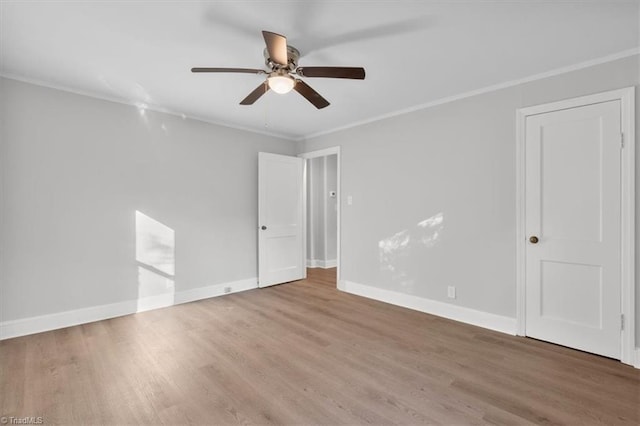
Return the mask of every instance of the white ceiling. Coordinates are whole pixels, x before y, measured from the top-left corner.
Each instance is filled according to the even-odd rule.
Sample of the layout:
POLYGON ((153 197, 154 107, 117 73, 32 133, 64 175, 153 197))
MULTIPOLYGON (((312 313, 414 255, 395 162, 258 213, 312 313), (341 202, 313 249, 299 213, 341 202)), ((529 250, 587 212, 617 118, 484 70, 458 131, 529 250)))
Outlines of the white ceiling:
POLYGON ((3 75, 53 85, 220 123, 297 138, 355 123, 470 91, 637 48, 639 44, 639 1, 614 1, 278 1, 193 2, 189 1, 72 2, 56 1, 11 2, 2 0, 0 22, 0 71, 3 75), (239 106, 239 102, 265 78, 247 74, 191 74, 190 68, 196 66, 261 68, 264 64, 262 29, 287 35, 289 43, 301 51, 300 65, 364 66, 368 75, 365 81, 311 78, 305 80, 332 103, 329 107, 319 111, 295 92, 283 96, 270 92, 252 106, 239 106))

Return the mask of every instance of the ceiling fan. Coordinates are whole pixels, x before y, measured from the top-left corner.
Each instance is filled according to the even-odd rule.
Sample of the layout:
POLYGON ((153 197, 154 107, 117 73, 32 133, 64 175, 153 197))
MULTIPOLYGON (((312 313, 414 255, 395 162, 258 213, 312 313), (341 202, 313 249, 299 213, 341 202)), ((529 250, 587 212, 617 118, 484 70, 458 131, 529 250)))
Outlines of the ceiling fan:
POLYGON ((190 69, 194 73, 243 73, 267 75, 266 80, 241 101, 240 105, 251 105, 255 102, 270 89, 279 94, 284 94, 294 90, 300 94, 319 109, 324 108, 330 104, 328 101, 298 77, 314 77, 355 79, 364 80, 366 71, 361 67, 298 67, 299 51, 294 47, 287 45, 286 37, 272 32, 262 31, 266 46, 264 51, 265 63, 269 70, 240 68, 207 68, 197 67, 190 69))

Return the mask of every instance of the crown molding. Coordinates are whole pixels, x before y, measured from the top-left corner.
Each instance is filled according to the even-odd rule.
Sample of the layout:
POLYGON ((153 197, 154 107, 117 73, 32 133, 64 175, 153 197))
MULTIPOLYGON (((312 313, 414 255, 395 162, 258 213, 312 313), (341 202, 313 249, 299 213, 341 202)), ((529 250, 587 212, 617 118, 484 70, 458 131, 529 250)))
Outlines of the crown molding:
MULTIPOLYGON (((9 73, 0 72, 0 77, 25 83, 88 97, 139 108, 141 103, 92 91, 83 90, 42 80, 31 78, 9 73)), ((274 137, 291 141, 298 141, 296 137, 286 134, 266 131, 225 122, 190 114, 181 113, 158 105, 148 104, 144 103, 144 110, 157 112, 179 117, 184 119, 187 118, 222 127, 258 134, 274 137)))
POLYGON ((406 108, 387 113, 323 131, 312 133, 296 139, 298 141, 304 141, 337 132, 383 120, 397 116, 445 104, 471 97, 511 87, 530 82, 587 68, 640 54, 640 47, 638 47, 602 57, 567 66, 517 79, 462 93, 406 108))
MULTIPOLYGON (((449 103, 463 99, 511 87, 530 82, 587 68, 640 54, 640 46, 602 57, 513 80, 462 93, 398 110, 333 128, 300 136, 283 133, 273 132, 247 127, 190 114, 180 113, 158 105, 145 105, 145 109, 180 117, 192 119, 210 124, 242 131, 293 141, 300 142, 341 131, 413 112, 449 103)), ((136 107, 140 107, 137 103, 126 99, 115 97, 92 91, 87 91, 53 83, 47 81, 30 78, 9 73, 0 72, 0 77, 89 97, 136 107)))

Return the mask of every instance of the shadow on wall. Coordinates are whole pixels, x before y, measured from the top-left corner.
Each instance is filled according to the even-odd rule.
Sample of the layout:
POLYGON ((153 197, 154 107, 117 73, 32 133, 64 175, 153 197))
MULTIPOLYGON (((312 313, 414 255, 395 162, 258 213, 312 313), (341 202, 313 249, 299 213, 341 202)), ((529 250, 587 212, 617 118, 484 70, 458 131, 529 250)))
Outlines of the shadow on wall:
POLYGON ((175 287, 175 230, 136 210, 135 215, 135 225, 136 259, 138 266, 138 299, 137 312, 167 306, 174 305, 175 287))
POLYGON ((389 237, 379 241, 378 245, 379 249, 379 254, 380 270, 390 272, 393 282, 399 282, 402 287, 409 292, 413 289, 414 281, 410 273, 410 257, 415 248, 432 248, 439 242, 444 226, 444 214, 441 212, 417 223, 415 227, 411 230, 407 229, 400 231, 389 237))

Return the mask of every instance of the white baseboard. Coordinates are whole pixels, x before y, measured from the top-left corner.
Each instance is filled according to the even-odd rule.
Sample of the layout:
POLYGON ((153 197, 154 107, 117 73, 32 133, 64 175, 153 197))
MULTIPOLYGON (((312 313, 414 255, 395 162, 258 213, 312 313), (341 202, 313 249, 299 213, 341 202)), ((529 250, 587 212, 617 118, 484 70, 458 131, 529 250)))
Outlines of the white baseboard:
POLYGON ((242 280, 181 291, 171 294, 164 294, 110 304, 101 305, 22 319, 0 322, 0 340, 68 327, 136 313, 194 301, 247 290, 257 288, 257 278, 242 280), (225 288, 230 288, 229 292, 225 293, 225 288))
POLYGON ((225 288, 230 287, 228 294, 230 294, 257 288, 257 278, 251 278, 227 283, 213 285, 205 287, 201 287, 183 291, 176 293, 175 304, 181 304, 208 298, 220 296, 225 294, 225 288))
POLYGON ((471 309, 420 297, 374 287, 343 280, 338 285, 338 289, 345 292, 423 312, 481 327, 501 332, 512 335, 516 335, 516 319, 471 309))
POLYGON ((337 259, 332 259, 334 260, 329 260, 325 261, 325 268, 333 268, 337 267, 337 259))
POLYGON ((176 294, 172 293, 165 293, 162 294, 140 298, 136 300, 137 305, 136 312, 143 312, 151 310, 158 309, 171 306, 175 304, 174 299, 176 294))
POLYGON ((337 261, 336 259, 332 260, 326 260, 308 259, 306 263, 308 268, 321 268, 325 269, 337 267, 337 261))
POLYGON ((129 300, 122 302, 102 305, 45 315, 1 322, 0 325, 0 340, 32 334, 101 320, 130 314, 137 311, 138 300, 129 300))

